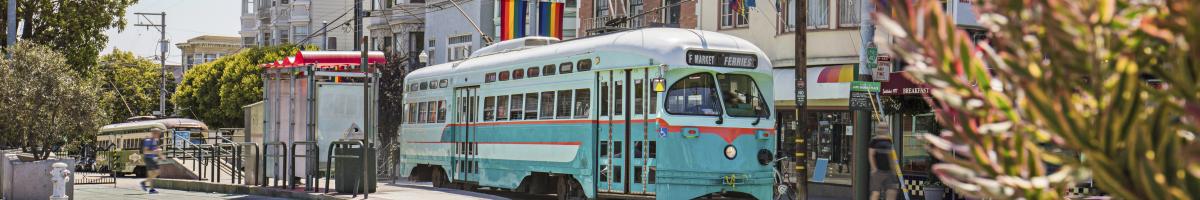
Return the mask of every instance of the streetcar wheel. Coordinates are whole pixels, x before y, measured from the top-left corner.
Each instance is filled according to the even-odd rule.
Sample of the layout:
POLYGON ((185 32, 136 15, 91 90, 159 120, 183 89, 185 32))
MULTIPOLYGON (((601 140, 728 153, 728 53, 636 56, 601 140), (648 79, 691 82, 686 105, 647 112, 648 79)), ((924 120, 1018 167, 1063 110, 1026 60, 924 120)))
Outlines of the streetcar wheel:
POLYGON ((586 196, 583 191, 582 187, 579 183, 569 176, 559 176, 558 181, 556 194, 559 200, 579 200, 586 199, 586 196))
POLYGON ((431 173, 430 171, 432 185, 435 187, 442 188, 447 187, 447 182, 445 174, 440 168, 432 168, 431 173))
POLYGON ((144 167, 137 167, 134 169, 134 173, 136 177, 146 177, 147 173, 144 167))

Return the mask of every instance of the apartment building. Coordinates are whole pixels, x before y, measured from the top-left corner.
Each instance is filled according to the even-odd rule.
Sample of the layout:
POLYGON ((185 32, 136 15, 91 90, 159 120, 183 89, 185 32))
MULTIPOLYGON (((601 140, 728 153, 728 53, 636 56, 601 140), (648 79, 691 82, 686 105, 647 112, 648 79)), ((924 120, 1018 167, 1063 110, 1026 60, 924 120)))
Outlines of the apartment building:
MULTIPOLYGON (((323 50, 352 50, 354 42, 353 19, 354 0, 242 0, 241 28, 239 32, 243 46, 250 46, 271 45, 287 43, 316 45, 323 50), (329 31, 319 31, 323 28, 329 31)), ((364 4, 369 4, 373 1, 364 1, 364 4)))

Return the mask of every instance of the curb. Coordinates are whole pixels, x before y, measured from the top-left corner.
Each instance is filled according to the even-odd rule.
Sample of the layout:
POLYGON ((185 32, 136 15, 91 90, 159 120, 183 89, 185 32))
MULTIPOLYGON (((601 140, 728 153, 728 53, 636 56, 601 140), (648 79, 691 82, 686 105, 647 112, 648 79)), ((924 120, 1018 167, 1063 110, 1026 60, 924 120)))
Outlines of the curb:
POLYGON ((221 183, 215 183, 204 181, 173 179, 156 179, 153 183, 156 188, 170 189, 199 192, 211 192, 229 194, 241 194, 265 196, 294 199, 317 200, 349 200, 349 198, 342 198, 331 196, 274 188, 261 187, 257 186, 241 185, 221 183))

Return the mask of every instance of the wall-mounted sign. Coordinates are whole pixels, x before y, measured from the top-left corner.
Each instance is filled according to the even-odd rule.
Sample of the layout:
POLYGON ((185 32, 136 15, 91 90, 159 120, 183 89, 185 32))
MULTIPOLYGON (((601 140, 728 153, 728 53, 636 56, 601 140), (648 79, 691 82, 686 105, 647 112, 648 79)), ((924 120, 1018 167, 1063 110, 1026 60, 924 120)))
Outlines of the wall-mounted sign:
POLYGON ((752 54, 732 53, 708 51, 688 50, 686 54, 686 63, 690 65, 727 67, 744 68, 757 68, 757 57, 752 54))

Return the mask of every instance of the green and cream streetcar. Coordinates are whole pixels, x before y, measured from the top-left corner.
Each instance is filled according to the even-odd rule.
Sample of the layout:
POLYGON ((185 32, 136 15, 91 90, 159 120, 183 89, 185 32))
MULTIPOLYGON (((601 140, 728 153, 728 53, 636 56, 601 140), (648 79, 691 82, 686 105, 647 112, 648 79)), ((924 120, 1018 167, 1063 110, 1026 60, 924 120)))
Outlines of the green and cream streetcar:
POLYGON ((177 147, 181 145, 202 143, 208 128, 204 123, 196 120, 183 118, 171 118, 159 119, 152 116, 146 117, 133 117, 125 122, 108 125, 101 127, 96 139, 97 155, 95 164, 102 171, 109 171, 120 176, 131 173, 141 176, 145 175, 144 165, 141 153, 142 142, 151 136, 150 130, 156 128, 171 130, 159 140, 163 147, 177 147))

